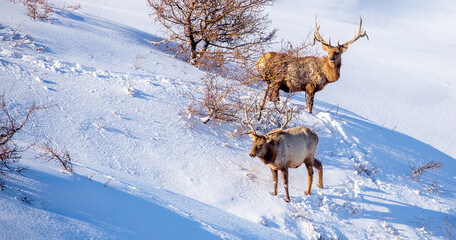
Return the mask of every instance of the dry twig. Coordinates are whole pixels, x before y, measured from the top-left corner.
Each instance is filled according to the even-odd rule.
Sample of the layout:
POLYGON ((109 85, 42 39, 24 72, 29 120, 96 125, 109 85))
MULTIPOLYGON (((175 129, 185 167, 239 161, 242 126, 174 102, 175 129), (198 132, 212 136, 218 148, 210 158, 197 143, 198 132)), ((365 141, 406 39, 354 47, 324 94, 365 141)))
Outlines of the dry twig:
POLYGON ((411 166, 410 164, 411 172, 411 178, 414 179, 418 176, 429 170, 435 170, 442 167, 443 165, 445 165, 440 162, 430 161, 425 164, 426 165, 420 166, 411 166))
POLYGON ((50 143, 46 143, 44 147, 35 145, 33 146, 43 151, 42 155, 39 156, 39 158, 43 158, 48 161, 55 160, 57 160, 67 172, 72 172, 73 170, 71 159, 68 151, 65 149, 61 150, 58 154, 54 149, 50 147, 50 143))

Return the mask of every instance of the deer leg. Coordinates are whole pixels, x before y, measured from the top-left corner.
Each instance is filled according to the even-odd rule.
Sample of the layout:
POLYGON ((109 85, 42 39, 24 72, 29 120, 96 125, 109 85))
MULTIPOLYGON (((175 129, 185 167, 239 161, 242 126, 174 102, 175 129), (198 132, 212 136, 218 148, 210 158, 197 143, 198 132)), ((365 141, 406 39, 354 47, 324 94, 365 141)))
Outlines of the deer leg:
POLYGON ((311 112, 312 114, 313 107, 314 97, 314 93, 311 93, 313 94, 309 96, 308 110, 310 114, 311 112))
POLYGON ((290 202, 290 200, 288 188, 288 168, 284 168, 286 169, 281 170, 282 174, 284 189, 285 187, 286 199, 284 199, 288 202, 290 202))
POLYGON ((307 169, 308 175, 308 189, 306 193, 306 195, 310 195, 311 193, 311 187, 313 179, 313 169, 312 164, 309 164, 307 163, 305 164, 307 169))
POLYGON ((267 86, 266 89, 262 104, 261 104, 260 108, 260 112, 259 115, 258 120, 260 120, 262 116, 262 112, 264 108, 265 103, 268 95, 269 90, 269 86, 267 86))
POLYGON ((280 100, 279 96, 279 92, 281 84, 281 82, 277 81, 278 82, 274 82, 270 83, 268 87, 270 92, 269 93, 269 100, 273 102, 276 102, 280 100))
POLYGON ((274 189, 274 196, 278 195, 277 194, 278 178, 278 170, 273 170, 271 167, 272 177, 273 175, 274 189))
POLYGON ((269 90, 269 86, 267 86, 266 89, 264 97, 260 108, 260 111, 262 111, 264 107, 267 97, 269 90))
POLYGON ((306 87, 306 101, 308 108, 309 113, 312 113, 314 99, 315 89, 316 88, 314 84, 307 84, 306 87))
POLYGON ((322 165, 320 161, 316 159, 314 159, 314 163, 313 166, 317 169, 319 178, 319 182, 318 187, 323 188, 322 176, 323 174, 323 169, 322 165))

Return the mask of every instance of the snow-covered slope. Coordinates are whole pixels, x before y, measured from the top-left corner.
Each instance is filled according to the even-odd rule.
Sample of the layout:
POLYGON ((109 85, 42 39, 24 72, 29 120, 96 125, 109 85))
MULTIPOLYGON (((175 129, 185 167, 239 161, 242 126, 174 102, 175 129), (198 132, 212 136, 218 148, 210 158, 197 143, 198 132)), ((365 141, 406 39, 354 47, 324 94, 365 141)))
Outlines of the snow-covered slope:
MULTIPOLYGON (((189 101, 181 94, 202 76, 202 72, 152 46, 149 42, 161 38, 160 26, 154 25, 148 16, 149 10, 143 1, 120 1, 53 1, 59 8, 81 2, 81 9, 55 12, 51 21, 34 21, 26 19, 24 6, 6 1, 0 2, 2 13, 0 17, 0 85, 14 109, 25 111, 33 102, 50 107, 36 112, 17 140, 25 142, 52 141, 70 152, 75 165, 73 174, 61 173, 57 165, 33 158, 37 150, 29 150, 20 163, 30 168, 21 175, 9 174, 6 182, 10 188, 0 193, 0 239, 67 239, 210 239, 214 238, 245 239, 329 238, 338 239, 400 239, 443 238, 444 217, 455 215, 455 139, 450 136, 454 132, 456 83, 449 53, 455 51, 454 32, 449 30, 455 24, 454 5, 451 1, 440 1, 438 7, 424 1, 411 7, 411 2, 373 4, 368 1, 338 1, 330 4, 307 1, 276 1, 268 9, 274 26, 280 28, 279 37, 298 42, 308 34, 317 13, 322 33, 333 38, 350 39, 357 26, 358 16, 362 16, 371 41, 360 39, 343 55, 342 79, 316 94, 315 115, 303 113, 291 124, 311 126, 320 134, 317 156, 323 163, 325 189, 313 188, 311 197, 305 195, 307 175, 303 167, 290 171, 290 192, 292 203, 285 203, 282 187, 277 198, 271 195, 272 181, 269 169, 258 160, 247 157, 251 142, 248 137, 233 139, 227 127, 198 124, 191 130, 179 115, 189 101), (445 166, 411 181, 409 165, 425 163, 429 161, 441 161, 445 166), (363 166, 374 173, 356 172, 354 168, 363 166), (427 190, 435 183, 441 194, 427 190), (129 95, 126 85, 132 86, 135 97, 129 95)), ((292 104, 304 104, 304 95, 296 94, 292 104)))

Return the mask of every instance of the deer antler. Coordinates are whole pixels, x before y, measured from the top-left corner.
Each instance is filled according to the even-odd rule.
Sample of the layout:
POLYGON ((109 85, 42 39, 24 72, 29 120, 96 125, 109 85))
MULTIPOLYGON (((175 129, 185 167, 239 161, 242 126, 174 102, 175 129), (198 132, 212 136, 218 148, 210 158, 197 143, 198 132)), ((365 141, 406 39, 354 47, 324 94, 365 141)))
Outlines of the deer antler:
POLYGON ((265 135, 267 135, 279 132, 283 130, 288 123, 292 116, 292 110, 291 110, 287 112, 286 115, 286 120, 284 124, 279 128, 271 130, 268 134, 265 135), (288 114, 289 113, 291 114, 288 114))
POLYGON ((247 101, 245 101, 245 116, 247 125, 250 127, 251 131, 248 132, 251 133, 256 136, 257 136, 257 135, 253 127, 249 122, 248 118, 248 114, 247 114, 249 109, 250 109, 255 102, 253 102, 247 109, 247 101))
POLYGON ((330 46, 331 46, 329 42, 329 45, 321 36, 318 30, 319 30, 319 26, 317 24, 317 15, 315 18, 315 27, 314 38, 314 42, 316 41, 320 42, 325 45, 330 46))
POLYGON ((362 27, 362 19, 360 16, 359 29, 358 27, 358 32, 355 36, 353 40, 347 42, 341 45, 339 45, 339 42, 338 44, 339 46, 347 46, 362 37, 367 37, 368 41, 369 39, 369 38, 366 32, 362 27))

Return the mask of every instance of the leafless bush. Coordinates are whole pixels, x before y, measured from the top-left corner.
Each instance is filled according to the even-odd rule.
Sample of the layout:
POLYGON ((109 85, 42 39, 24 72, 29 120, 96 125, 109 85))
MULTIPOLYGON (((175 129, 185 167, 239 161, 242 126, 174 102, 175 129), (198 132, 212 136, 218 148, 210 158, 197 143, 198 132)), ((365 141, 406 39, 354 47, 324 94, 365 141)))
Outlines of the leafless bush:
POLYGON ((449 240, 453 240, 456 239, 456 225, 455 216, 453 216, 450 220, 450 217, 449 216, 445 216, 443 226, 441 227, 441 231, 445 239, 449 240))
POLYGON ((63 9, 68 8, 66 9, 70 9, 74 11, 79 10, 81 7, 81 5, 79 4, 75 5, 73 5, 64 7, 63 9))
POLYGON ((24 47, 25 48, 33 49, 41 52, 45 50, 45 47, 38 44, 37 44, 29 34, 22 34, 21 31, 22 31, 21 27, 22 23, 18 25, 18 26, 14 28, 0 25, 0 41, 4 41, 9 42, 12 49, 16 49, 24 47))
POLYGON ((132 86, 130 86, 132 85, 128 83, 127 82, 125 86, 128 93, 131 97, 135 97, 136 95, 134 90, 132 86))
POLYGON ((46 160, 47 161, 56 161, 60 163, 64 169, 68 172, 72 172, 73 170, 71 159, 69 152, 65 149, 57 149, 56 151, 56 148, 51 146, 52 144, 48 142, 44 146, 40 146, 34 145, 34 146, 42 151, 42 154, 37 158, 41 158, 46 160))
POLYGON ((209 62, 213 64, 216 62, 222 63, 226 60, 232 60, 239 55, 248 55, 259 51, 261 47, 269 42, 274 38, 276 30, 269 31, 268 26, 270 22, 267 17, 263 12, 264 7, 270 4, 272 0, 222 0, 218 1, 206 0, 148 0, 148 5, 152 8, 155 20, 159 22, 167 29, 168 35, 168 40, 178 43, 178 52, 182 53, 184 58, 194 65, 201 65, 201 63, 209 62))
POLYGON ((427 216, 423 216, 415 215, 416 222, 415 222, 417 225, 419 230, 423 233, 430 234, 434 234, 434 232, 427 230, 430 223, 430 218, 427 216))
MULTIPOLYGON (((15 164, 21 156, 20 154, 25 150, 19 147, 14 143, 13 139, 17 132, 21 130, 28 120, 30 116, 35 110, 39 109, 39 107, 35 106, 30 107, 24 118, 24 120, 20 121, 17 120, 17 116, 14 116, 10 111, 6 103, 6 99, 4 95, 0 95, 0 179, 2 179, 7 172, 19 172, 23 170, 23 168, 13 166, 14 162, 15 164)), ((0 180, 0 189, 3 190, 4 186, 3 182, 0 180)))
POLYGON ((368 166, 368 164, 366 163, 358 163, 354 165, 354 168, 358 175, 360 175, 364 174, 370 177, 373 177, 374 174, 377 173, 378 169, 377 168, 368 166))
POLYGON ((228 84, 220 79, 220 77, 214 74, 207 73, 202 79, 203 86, 194 85, 193 89, 184 93, 191 101, 190 105, 187 108, 188 113, 202 117, 203 124, 212 120, 218 120, 224 122, 232 122, 240 120, 237 114, 242 107, 239 101, 239 88, 233 84, 228 84))
POLYGON ((443 165, 445 165, 438 161, 437 162, 433 161, 429 161, 423 165, 419 166, 416 164, 413 165, 409 163, 409 164, 411 171, 411 178, 414 179, 418 176, 425 173, 426 171, 431 170, 435 170, 442 167, 443 165))
POLYGON ((52 12, 52 10, 51 5, 46 1, 48 0, 24 0, 24 4, 27 8, 27 16, 28 16, 34 20, 38 19, 39 20, 43 20, 47 19, 51 16, 52 12))
POLYGON ((439 195, 440 195, 442 191, 441 188, 440 184, 435 180, 433 182, 426 187, 423 191, 427 191, 431 193, 433 193, 439 195))

